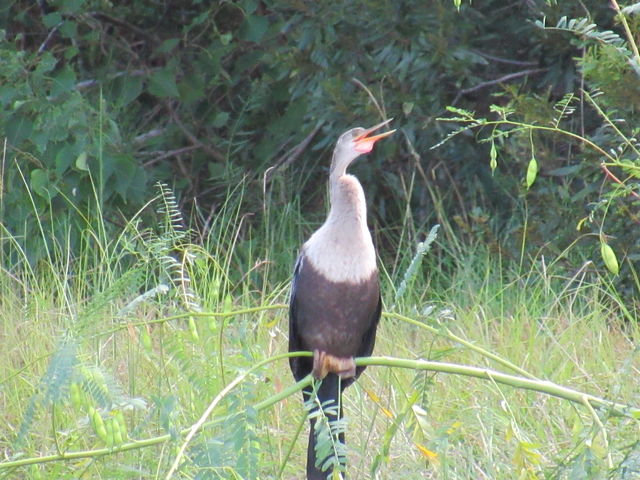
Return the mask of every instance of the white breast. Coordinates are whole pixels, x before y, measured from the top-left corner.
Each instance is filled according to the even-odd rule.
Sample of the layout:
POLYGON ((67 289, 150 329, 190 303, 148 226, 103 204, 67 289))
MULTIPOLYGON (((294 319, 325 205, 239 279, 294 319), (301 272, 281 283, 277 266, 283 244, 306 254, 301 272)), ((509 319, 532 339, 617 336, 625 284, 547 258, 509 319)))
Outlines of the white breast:
POLYGON ((370 234, 366 227, 354 230, 341 228, 337 225, 326 222, 320 229, 316 231, 302 247, 307 261, 311 262, 316 269, 329 280, 336 282, 342 282, 357 283, 369 279, 377 269, 375 251, 370 234))

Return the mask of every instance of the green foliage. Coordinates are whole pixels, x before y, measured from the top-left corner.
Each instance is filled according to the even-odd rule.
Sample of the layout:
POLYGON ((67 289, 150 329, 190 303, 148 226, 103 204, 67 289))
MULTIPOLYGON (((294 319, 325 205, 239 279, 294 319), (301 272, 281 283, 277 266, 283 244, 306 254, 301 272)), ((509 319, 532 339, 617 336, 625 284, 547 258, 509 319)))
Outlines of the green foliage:
POLYGON ((563 236, 561 243, 566 245, 575 241, 575 234, 561 224, 562 220, 571 217, 578 230, 599 239, 600 256, 595 248, 582 249, 583 255, 590 251, 591 259, 601 262, 616 276, 621 270, 616 255, 627 258, 618 285, 631 298, 638 287, 633 266, 639 246, 638 237, 626 226, 639 221, 633 209, 640 198, 636 188, 640 179, 640 152, 637 145, 636 113, 637 109, 636 94, 640 84, 635 66, 640 60, 633 38, 624 39, 610 31, 601 31, 588 18, 570 19, 562 17, 555 27, 546 27, 545 22, 538 22, 539 27, 552 31, 559 30, 574 33, 585 53, 579 61, 586 88, 575 93, 568 93, 550 109, 545 107, 546 99, 512 93, 507 107, 492 105, 492 117, 487 118, 459 109, 451 109, 453 116, 446 120, 462 124, 445 141, 472 129, 479 130, 481 142, 491 142, 490 164, 493 171, 497 167, 498 145, 510 171, 523 163, 521 159, 528 153, 530 160, 525 169, 525 186, 530 190, 541 169, 547 179, 528 192, 526 198, 527 214, 537 222, 519 235, 531 247, 538 248, 539 239, 563 236), (539 221, 547 218, 548 205, 556 205, 555 213, 561 212, 552 224, 539 221), (612 248, 604 234, 604 230, 616 240, 612 248), (580 205, 588 211, 588 216, 578 215, 580 205), (581 119, 575 118, 578 108, 581 114, 581 119), (532 112, 532 105, 537 105, 538 112, 532 112))
POLYGON ((137 167, 131 154, 123 151, 120 129, 107 110, 110 107, 99 94, 94 104, 83 95, 77 85, 77 74, 69 64, 58 59, 50 52, 29 52, 19 49, 19 38, 9 39, 3 34, 0 40, 0 57, 4 67, 0 73, 0 131, 4 132, 9 149, 3 159, 4 196, 0 206, 0 212, 5 228, 14 235, 23 237, 32 258, 37 258, 44 253, 38 244, 29 240, 37 231, 38 220, 54 238, 59 235, 67 222, 76 223, 82 229, 84 213, 107 204, 116 208, 130 202, 140 202, 144 192, 145 172, 137 167), (26 196, 27 188, 36 195, 26 196))
MULTIPOLYGON (((102 461, 61 460, 12 470, 9 475, 49 478, 156 476, 167 470, 175 444, 233 377, 285 347, 284 314, 269 307, 286 300, 288 275, 297 247, 322 216, 326 171, 334 138, 349 126, 373 124, 379 116, 395 117, 396 136, 355 167, 371 202, 372 224, 383 262, 385 299, 396 294, 396 308, 418 316, 411 328, 394 320, 381 322, 377 352, 474 364, 510 358, 498 364, 634 403, 637 324, 633 301, 637 301, 638 219, 638 56, 634 40, 639 24, 634 4, 615 13, 607 2, 418 2, 172 1, 165 3, 90 0, 10 1, 0 12, 0 135, 2 140, 0 214, 2 246, 0 364, 6 426, 0 437, 5 462, 80 451, 102 461), (428 258, 413 252, 435 222, 442 226, 428 258), (417 335, 415 325, 433 326, 432 336, 417 335), (449 122, 437 122, 449 106, 449 122)), ((325 425, 320 442, 329 463, 365 454, 348 466, 363 475, 371 469, 384 478, 406 469, 408 477, 477 478, 479 471, 493 478, 634 478, 638 472, 637 421, 609 418, 607 411, 584 411, 527 393, 440 375, 370 368, 346 397, 347 422, 325 425), (348 425, 348 453, 329 434, 348 425)), ((271 415, 257 408, 289 382, 285 362, 259 376, 252 376, 214 410, 212 420, 189 447, 179 474, 192 478, 286 478, 298 475, 305 448, 291 426, 303 424, 305 414, 294 401, 283 401, 271 415)))
MULTIPOLYGON (((0 75, 1 126, 8 140, 6 166, 20 164, 24 182, 15 168, 6 169, 4 207, 5 226, 15 237, 34 238, 36 216, 51 243, 65 229, 58 224, 71 221, 83 229, 86 211, 104 214, 116 224, 122 210, 132 215, 154 188, 150 178, 168 183, 180 194, 176 201, 182 212, 196 211, 189 221, 204 226, 209 214, 222 206, 229 185, 248 184, 247 209, 257 212, 262 202, 264 172, 273 165, 289 166, 276 172, 282 194, 270 197, 279 209, 299 200, 307 213, 317 212, 328 154, 336 135, 349 126, 370 124, 382 114, 395 117, 401 132, 358 168, 373 204, 372 212, 383 236, 379 243, 391 251, 407 208, 398 200, 402 191, 417 226, 439 222, 443 216, 456 219, 461 228, 476 229, 473 207, 488 216, 495 240, 509 248, 504 239, 522 226, 519 177, 489 176, 482 149, 471 136, 460 136, 434 152, 428 149, 449 133, 448 126, 435 121, 449 104, 486 113, 492 101, 488 95, 502 90, 494 79, 513 75, 514 106, 526 115, 549 106, 550 99, 575 90, 578 80, 574 58, 579 46, 556 38, 572 28, 586 39, 624 53, 619 35, 601 33, 597 21, 612 22, 610 11, 599 2, 586 2, 594 20, 572 19, 578 10, 576 6, 532 1, 524 9, 494 1, 475 3, 441 0, 426 2, 256 2, 252 0, 210 3, 186 0, 173 1, 161 15, 149 2, 41 1, 39 10, 30 1, 14 0, 0 24, 7 32, 0 45, 7 66, 0 75), (294 156, 290 149, 320 125, 318 135, 294 156), (537 28, 532 21, 547 17, 557 24, 553 31, 537 28), (22 184, 36 192, 34 212, 22 184)), ((30 258, 40 258, 45 250, 29 247, 30 258)), ((492 143, 490 168, 495 169, 497 151, 492 143)), ((544 156, 535 159, 545 175, 544 156)), ((628 75, 618 64, 619 75, 628 75)))
POLYGON ((304 406, 308 419, 315 419, 316 455, 316 465, 323 471, 329 472, 333 471, 335 476, 338 472, 343 472, 346 464, 347 450, 345 445, 339 440, 339 435, 345 435, 347 428, 347 423, 345 418, 338 418, 339 412, 342 406, 329 399, 322 404, 316 394, 317 383, 313 393, 306 401, 304 406))
MULTIPOLYGON (((146 230, 135 217, 111 245, 97 245, 103 255, 72 259, 72 279, 64 275, 66 268, 56 267, 56 278, 41 269, 23 279, 18 273, 0 278, 6 331, 19 329, 44 340, 19 349, 14 336, 2 335, 1 387, 8 395, 6 416, 22 421, 19 444, 12 430, 0 430, 0 441, 9 457, 0 462, 0 469, 13 464, 9 475, 75 478, 80 474, 118 478, 165 473, 179 445, 214 397, 217 403, 187 447, 178 474, 198 478, 259 478, 295 475, 303 467, 305 444, 295 426, 306 423, 306 412, 299 406, 298 387, 293 389, 284 357, 272 355, 287 348, 282 330, 287 306, 272 303, 286 300, 282 272, 259 271, 267 285, 259 294, 250 275, 234 272, 239 266, 248 272, 271 243, 257 244, 242 252, 235 242, 239 223, 232 200, 225 217, 213 222, 208 242, 220 249, 216 264, 188 240, 192 231, 172 232, 180 223, 172 215, 172 192, 163 187, 152 205, 163 211, 159 224, 146 230), (179 258, 181 252, 196 251, 196 259, 186 267, 192 282, 203 312, 192 312, 179 294, 180 284, 167 281, 166 290, 155 290, 159 278, 174 279, 160 260, 169 250, 179 258), (22 308, 21 288, 28 292, 38 323, 11 312, 22 308), (221 267, 222 278, 233 279, 233 288, 221 287, 219 272, 206 266, 221 267), (193 336, 186 323, 190 316, 197 323, 199 337, 193 336), (49 331, 66 331, 58 343, 51 342, 49 331), (102 460, 78 462, 73 455, 102 460), (271 358, 277 358, 269 369, 260 367, 271 358), (60 321, 71 310, 77 319, 60 321)), ((327 466, 346 462, 348 471, 389 476, 400 469, 412 476, 431 474, 471 480, 479 467, 496 479, 548 475, 570 478, 619 474, 634 478, 637 420, 631 416, 613 417, 611 411, 577 403, 578 408, 521 390, 505 387, 495 375, 486 382, 396 368, 403 360, 382 359, 379 368, 372 366, 344 396, 346 418, 336 423, 318 415, 319 455, 327 466), (338 433, 346 430, 348 448, 335 440, 338 433)), ((574 278, 558 276, 559 266, 542 264, 540 270, 526 273, 499 270, 494 256, 480 249, 455 260, 456 272, 449 277, 449 290, 427 291, 425 279, 411 271, 400 309, 417 312, 417 319, 399 323, 391 313, 381 322, 376 353, 481 365, 480 372, 495 366, 512 369, 530 382, 546 378, 579 386, 586 392, 606 389, 607 397, 632 404, 636 383, 628 381, 639 358, 634 354, 635 322, 621 330, 622 319, 609 304, 618 300, 593 268, 574 278)), ((411 251, 399 262, 400 266, 417 261, 411 251)), ((396 290, 385 285, 385 298, 396 290)), ((327 405, 325 411, 336 413, 336 405, 327 405)), ((283 248, 298 241, 294 234, 283 248)), ((407 268, 396 268, 400 279, 407 268)), ((439 254, 434 248, 426 261, 439 254)))

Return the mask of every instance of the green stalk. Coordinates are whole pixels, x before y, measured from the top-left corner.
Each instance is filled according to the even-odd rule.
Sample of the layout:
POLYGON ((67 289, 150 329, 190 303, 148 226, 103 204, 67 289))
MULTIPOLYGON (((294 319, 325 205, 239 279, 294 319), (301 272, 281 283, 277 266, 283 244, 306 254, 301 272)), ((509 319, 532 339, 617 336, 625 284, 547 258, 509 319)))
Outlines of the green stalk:
MULTIPOLYGON (((537 378, 530 373, 505 359, 456 335, 446 328, 436 328, 414 319, 398 313, 392 312, 383 312, 383 317, 399 320, 428 331, 433 334, 447 338, 468 348, 526 377, 534 379, 537 378)), ((190 317, 199 318, 208 318, 212 317, 223 318, 256 313, 271 310, 283 310, 290 307, 286 304, 274 304, 256 307, 252 307, 226 312, 189 312, 161 318, 136 322, 128 322, 107 331, 100 332, 99 336, 110 335, 126 328, 155 324, 164 323, 175 320, 185 319, 190 317)))
POLYGON ((398 368, 406 368, 416 370, 422 370, 467 376, 486 380, 507 385, 516 388, 530 390, 553 396, 579 404, 583 406, 588 405, 593 408, 607 408, 612 415, 640 419, 640 408, 618 403, 547 381, 521 377, 488 369, 444 362, 438 362, 423 360, 413 360, 388 357, 369 357, 356 359, 356 366, 384 366, 398 368))
POLYGON ((198 318, 206 318, 215 317, 222 318, 231 317, 239 315, 251 314, 271 310, 283 310, 290 307, 285 304, 274 304, 270 305, 265 305, 257 307, 250 307, 233 311, 221 312, 188 312, 160 318, 134 322, 127 322, 123 319, 121 324, 111 329, 100 332, 97 336, 101 336, 110 335, 119 331, 132 327, 165 323, 174 320, 188 319, 189 317, 198 318))
POLYGON ((463 345, 467 348, 495 361, 525 377, 532 379, 536 379, 536 377, 530 373, 505 359, 456 335, 446 328, 436 328, 419 321, 394 312, 384 312, 382 316, 399 320, 428 331, 436 335, 444 337, 463 345))
MULTIPOLYGON (((45 456, 26 458, 12 461, 0 462, 0 472, 23 466, 46 463, 64 460, 71 460, 83 458, 95 458, 111 454, 153 446, 172 440, 172 435, 165 434, 141 440, 133 440, 113 448, 101 448, 60 453, 45 456)), ((257 411, 261 411, 267 409, 286 398, 301 390, 311 383, 311 375, 308 376, 278 393, 262 401, 255 404, 253 408, 257 411)), ((250 373, 270 363, 290 357, 303 356, 312 356, 311 352, 292 352, 274 356, 258 363, 248 371, 238 376, 244 378, 250 373)), ((214 426, 231 418, 236 414, 230 414, 204 423, 200 426, 204 428, 214 426)), ((180 436, 186 437, 192 430, 193 426, 180 430, 180 436)))
MULTIPOLYGON (((611 415, 640 419, 640 408, 618 403, 547 381, 511 375, 489 369, 443 362, 403 359, 388 357, 369 357, 356 359, 356 366, 379 366, 438 372, 478 378, 510 386, 514 388, 524 389, 546 394, 584 406, 592 412, 594 408, 606 408, 611 415)), ((171 436, 166 434, 142 440, 129 442, 112 449, 106 448, 62 453, 46 456, 28 458, 0 463, 0 471, 18 467, 49 462, 82 458, 94 458, 114 453, 157 445, 171 440, 171 436)), ((311 383, 311 374, 307 377, 276 394, 254 405, 256 411, 265 410, 300 390, 311 383)), ((258 363, 248 371, 242 374, 238 378, 244 379, 249 373, 277 360, 297 356, 312 356, 311 352, 292 352, 274 356, 258 363)), ((232 414, 206 422, 199 422, 188 428, 181 430, 180 435, 185 436, 198 429, 216 425, 232 417, 232 414)), ((216 400, 222 399, 231 388, 219 394, 216 400)), ((241 383, 233 381, 234 386, 241 383)))

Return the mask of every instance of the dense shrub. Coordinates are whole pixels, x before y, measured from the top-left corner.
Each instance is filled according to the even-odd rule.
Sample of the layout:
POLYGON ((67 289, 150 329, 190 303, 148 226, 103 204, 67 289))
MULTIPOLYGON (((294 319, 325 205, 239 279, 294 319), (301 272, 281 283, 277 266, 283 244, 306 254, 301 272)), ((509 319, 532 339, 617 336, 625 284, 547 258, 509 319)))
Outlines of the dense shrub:
MULTIPOLYGON (((0 27, 7 30, 0 44, 3 66, 0 72, 0 127, 7 139, 2 215, 5 228, 28 239, 36 227, 35 214, 44 225, 83 218, 69 210, 70 203, 82 211, 99 208, 115 222, 120 210, 138 208, 156 180, 168 181, 179 191, 183 208, 194 210, 200 223, 221 204, 230 186, 247 181, 247 209, 258 211, 265 171, 271 166, 289 166, 271 171, 269 179, 285 187, 282 203, 299 194, 307 211, 321 211, 318 194, 323 192, 328 152, 336 136, 349 126, 374 124, 382 114, 392 117, 400 133, 356 169, 366 184, 376 225, 385 232, 378 243, 393 250, 397 244, 395 231, 405 222, 405 199, 410 198, 412 219, 419 237, 424 225, 437 219, 474 240, 489 242, 509 257, 520 258, 523 245, 533 253, 553 239, 554 256, 577 239, 576 224, 586 217, 582 230, 616 236, 611 242, 620 259, 637 251, 637 240, 627 225, 637 223, 637 199, 625 194, 601 170, 602 155, 585 148, 580 139, 558 133, 503 136, 494 140, 498 169, 490 169, 491 145, 491 129, 479 128, 457 136, 436 149, 430 149, 459 126, 437 120, 451 104, 490 119, 491 104, 510 111, 513 119, 532 125, 549 125, 557 116, 557 104, 568 97, 575 115, 564 115, 556 127, 589 139, 606 151, 622 144, 605 117, 625 120, 624 138, 632 139, 639 96, 637 62, 614 12, 606 2, 475 2, 456 9, 451 1, 353 2, 238 1, 234 2, 165 1, 161 3, 90 0, 13 1, 0 15, 0 27), (526 195, 522 181, 534 150, 539 171, 536 182, 526 195), (558 26, 562 16, 598 26, 582 32, 578 23, 548 30, 534 23, 546 18, 546 26, 558 26), (585 100, 583 90, 603 92, 596 107, 585 100), (621 34, 617 40, 597 35, 609 28, 621 34), (315 131, 310 141, 292 155, 290 150, 315 131), (25 193, 23 178, 33 195, 34 206, 25 193)), ((637 178, 637 156, 631 139, 621 161, 630 162, 621 182, 637 178)), ((595 235, 579 252, 590 259, 599 244, 595 235)), ((632 10, 625 14, 634 32, 637 21, 632 10)), ((611 165, 612 173, 620 175, 620 165, 611 165)))

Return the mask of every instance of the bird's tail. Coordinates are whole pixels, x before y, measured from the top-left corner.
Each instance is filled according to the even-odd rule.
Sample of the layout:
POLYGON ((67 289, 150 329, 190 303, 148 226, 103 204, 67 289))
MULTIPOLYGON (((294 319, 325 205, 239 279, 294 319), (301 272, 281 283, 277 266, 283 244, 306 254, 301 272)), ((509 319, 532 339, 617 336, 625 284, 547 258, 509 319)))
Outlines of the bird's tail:
POLYGON ((312 387, 305 389, 303 393, 310 420, 310 430, 307 457, 307 480, 327 480, 336 468, 343 472, 345 463, 345 445, 341 395, 343 387, 340 382, 340 378, 336 374, 330 373, 322 380, 314 396, 312 387), (328 465, 327 469, 323 471, 324 465, 328 465))

